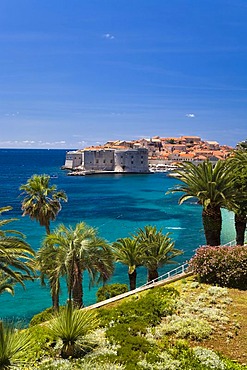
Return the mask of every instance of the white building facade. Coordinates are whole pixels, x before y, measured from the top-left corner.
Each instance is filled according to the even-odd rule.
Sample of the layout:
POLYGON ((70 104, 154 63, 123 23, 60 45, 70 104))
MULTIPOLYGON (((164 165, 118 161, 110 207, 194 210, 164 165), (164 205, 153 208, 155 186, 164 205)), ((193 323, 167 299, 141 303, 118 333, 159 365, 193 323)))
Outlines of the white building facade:
POLYGON ((149 173, 148 156, 148 150, 144 148, 132 149, 96 149, 92 148, 79 151, 71 151, 66 153, 66 157, 65 164, 62 168, 73 170, 77 170, 100 172, 107 172, 130 173, 149 173))

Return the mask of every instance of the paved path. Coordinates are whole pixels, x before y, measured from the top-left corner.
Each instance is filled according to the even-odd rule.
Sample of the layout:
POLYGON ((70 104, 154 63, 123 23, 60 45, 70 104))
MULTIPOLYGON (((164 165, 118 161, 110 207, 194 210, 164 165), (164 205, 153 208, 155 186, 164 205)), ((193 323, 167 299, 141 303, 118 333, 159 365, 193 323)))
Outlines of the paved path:
POLYGON ((142 287, 136 289, 116 296, 100 302, 89 306, 85 307, 85 309, 92 309, 99 308, 101 307, 117 301, 130 296, 148 289, 153 289, 151 288, 162 286, 186 277, 194 275, 193 274, 193 272, 187 272, 179 274, 178 274, 169 278, 164 279, 154 283, 151 283, 142 287))

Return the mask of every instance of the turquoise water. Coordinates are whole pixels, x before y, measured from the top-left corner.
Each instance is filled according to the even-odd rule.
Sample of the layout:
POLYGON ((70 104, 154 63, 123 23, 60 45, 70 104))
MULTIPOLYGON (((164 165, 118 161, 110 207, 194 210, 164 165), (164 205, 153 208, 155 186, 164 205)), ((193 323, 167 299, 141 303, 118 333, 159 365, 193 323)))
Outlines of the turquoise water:
MULTIPOLYGON (((33 174, 56 174, 58 178, 52 178, 51 182, 57 185, 59 189, 65 190, 68 196, 68 203, 64 204, 56 220, 52 225, 52 230, 60 223, 74 226, 79 220, 99 229, 99 234, 110 242, 114 241, 118 238, 128 236, 146 225, 155 225, 165 232, 170 232, 177 248, 182 249, 184 254, 177 259, 180 264, 191 257, 198 246, 205 243, 201 219, 201 207, 195 202, 188 202, 180 206, 178 204, 178 194, 172 194, 166 195, 167 190, 174 186, 179 181, 162 173, 143 175, 103 175, 79 177, 67 176, 65 171, 60 170, 65 158, 65 150, 2 150, 0 152, 0 206, 12 205, 13 209, 7 216, 19 218, 11 227, 22 232, 27 236, 27 240, 35 250, 39 248, 45 235, 45 230, 27 217, 21 217, 21 200, 19 188, 33 174)), ((41 287, 38 281, 33 283, 27 283, 25 292, 21 287, 16 286, 16 292, 14 298, 5 292, 0 297, 0 317, 28 320, 35 314, 52 305, 48 287, 41 287)), ((234 239, 234 231, 232 215, 224 210, 223 215, 223 223, 222 242, 227 242, 234 239)), ((111 282, 128 283, 127 270, 124 266, 118 264, 111 282)), ((87 305, 95 302, 95 293, 98 287, 89 290, 87 277, 85 274, 84 285, 84 301, 87 305)), ((138 286, 146 282, 146 272, 144 268, 138 270, 138 286)), ((61 297, 61 305, 67 300, 65 285, 61 297)), ((160 275, 174 267, 170 266, 160 269, 160 275)))

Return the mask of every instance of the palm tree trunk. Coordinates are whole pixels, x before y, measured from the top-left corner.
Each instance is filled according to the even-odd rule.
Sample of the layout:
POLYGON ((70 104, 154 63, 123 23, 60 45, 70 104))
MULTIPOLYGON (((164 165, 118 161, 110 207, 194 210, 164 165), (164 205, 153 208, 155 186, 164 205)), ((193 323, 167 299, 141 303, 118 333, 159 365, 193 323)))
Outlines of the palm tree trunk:
POLYGON ((128 273, 129 279, 130 290, 132 290, 136 289, 136 280, 137 274, 136 269, 132 272, 134 273, 129 274, 131 273, 128 273))
POLYGON ((152 269, 148 269, 148 282, 152 282, 154 280, 158 278, 158 270, 156 269, 150 270, 152 269))
POLYGON ((49 222, 45 225, 46 233, 48 235, 50 235, 50 226, 49 222))
POLYGON ((59 278, 55 277, 57 276, 52 276, 50 279, 50 284, 52 300, 53 310, 56 312, 60 311, 59 310, 59 299, 60 285, 59 278))
POLYGON ((83 306, 83 299, 82 280, 82 272, 80 268, 79 264, 75 263, 74 266, 73 277, 74 275, 72 290, 72 296, 74 305, 78 308, 84 307, 83 306))
POLYGON ((203 223, 205 236, 206 240, 206 244, 210 246, 217 246, 221 244, 221 240, 220 238, 221 234, 222 222, 222 217, 220 207, 208 207, 207 209, 203 209, 202 214, 203 223))
POLYGON ((244 245, 245 239, 245 235, 247 219, 246 216, 235 214, 235 222, 236 240, 236 244, 239 245, 244 245))
POLYGON ((58 292, 54 293, 53 293, 52 297, 52 301, 53 309, 56 313, 57 312, 59 311, 59 295, 56 293, 58 292))

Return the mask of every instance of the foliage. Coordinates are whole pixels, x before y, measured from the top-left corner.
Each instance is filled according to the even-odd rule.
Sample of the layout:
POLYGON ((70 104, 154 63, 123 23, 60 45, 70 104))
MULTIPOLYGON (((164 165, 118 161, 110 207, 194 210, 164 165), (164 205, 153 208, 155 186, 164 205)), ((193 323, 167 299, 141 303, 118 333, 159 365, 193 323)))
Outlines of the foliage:
POLYGON ((8 292, 9 294, 14 295, 14 280, 7 275, 0 271, 0 294, 5 293, 3 292, 8 292))
POLYGON ((25 196, 22 203, 23 216, 29 215, 32 220, 38 221, 41 226, 45 226, 47 234, 51 233, 50 232, 50 221, 54 221, 57 215, 61 209, 61 201, 67 201, 67 197, 64 191, 58 191, 56 185, 50 186, 50 176, 44 174, 42 175, 34 175, 28 179, 27 183, 22 185, 20 188, 24 192, 21 194, 25 196))
POLYGON ((175 244, 170 237, 170 233, 164 234, 162 233, 162 229, 158 230, 155 226, 147 225, 143 229, 139 229, 135 237, 135 238, 142 249, 142 265, 146 266, 148 270, 148 281, 154 280, 158 278, 158 268, 166 264, 175 264, 174 258, 182 254, 183 252, 177 249, 175 249, 174 244, 175 244))
POLYGON ((178 338, 183 338, 200 341, 204 339, 209 337, 212 332, 212 327, 206 322, 208 321, 198 318, 191 314, 188 314, 183 316, 173 315, 167 318, 166 322, 162 324, 159 330, 160 335, 168 334, 169 335, 174 334, 178 338))
POLYGON ((113 258, 111 250, 108 244, 104 239, 99 237, 95 228, 87 226, 84 222, 76 224, 75 228, 70 227, 66 227, 62 224, 51 234, 46 237, 42 248, 38 253, 39 262, 42 267, 43 275, 45 271, 56 287, 59 287, 59 278, 66 275, 69 299, 73 298, 75 304, 79 307, 83 306, 83 294, 82 285, 83 273, 86 269, 89 274, 91 284, 102 281, 104 282, 110 277, 113 272, 114 268, 113 258), (53 255, 53 267, 50 262, 49 255, 53 255))
MULTIPOLYGON (((62 313, 58 314, 56 318, 48 322, 46 325, 49 331, 50 335, 54 337, 54 339, 61 339, 62 341, 61 356, 64 358, 75 357, 76 353, 76 345, 78 341, 84 338, 87 333, 91 331, 97 326, 98 322, 95 312, 91 311, 82 310, 74 309, 71 301, 69 301, 65 309, 62 313)), ((79 345, 81 350, 86 345, 82 340, 79 345)))
MULTIPOLYGON (((31 327, 42 323, 49 320, 54 317, 54 313, 55 313, 53 308, 51 307, 33 316, 29 324, 29 327, 31 327)), ((60 313, 63 308, 64 307, 60 307, 60 313)))
POLYGON ((181 164, 177 172, 182 185, 178 185, 168 192, 180 192, 184 193, 179 200, 179 205, 191 198, 196 198, 203 208, 202 216, 206 241, 208 245, 220 245, 220 237, 222 222, 221 207, 233 207, 235 203, 235 191, 233 187, 234 178, 232 170, 229 166, 227 166, 225 161, 221 161, 219 160, 214 167, 210 161, 205 161, 197 165, 191 162, 185 162, 181 164))
MULTIPOLYGON (((57 340, 56 345, 47 324, 34 326, 26 330, 31 332, 34 342, 32 348, 26 351, 26 362, 24 366, 18 367, 18 370, 84 370, 117 370, 121 369, 134 370, 161 370, 246 370, 246 367, 223 357, 214 351, 199 347, 192 348, 184 339, 177 339, 175 334, 167 336, 162 331, 162 325, 176 318, 181 317, 181 322, 186 318, 190 318, 189 330, 192 330, 192 322, 196 327, 199 320, 204 321, 207 326, 212 324, 216 336, 214 340, 218 340, 222 333, 222 345, 226 345, 224 331, 229 329, 232 324, 222 325, 222 319, 226 312, 230 311, 226 302, 229 297, 229 289, 213 286, 207 286, 190 280, 178 281, 172 284, 179 289, 180 295, 171 289, 157 288, 139 294, 131 298, 125 299, 125 303, 116 305, 111 308, 98 310, 102 324, 107 326, 92 331, 88 334, 83 335, 81 343, 87 346, 83 351, 78 350, 74 353, 81 358, 59 359, 57 355, 63 344, 61 339, 57 340), (163 300, 163 306, 167 306, 165 310, 158 304, 163 300), (215 321, 214 315, 219 315, 220 320, 215 321), (154 312, 157 305, 159 313, 154 312), (134 306, 138 306, 138 310, 134 310, 134 306), (210 310, 214 314, 208 314, 210 310), (145 306, 147 312, 145 316, 145 306)), ((204 341, 204 347, 211 343, 214 337, 210 337, 210 342, 204 341)), ((187 337, 189 340, 198 339, 197 335, 187 337)))
POLYGON ((96 294, 97 298, 97 302, 99 302, 116 296, 124 293, 128 291, 128 288, 126 284, 125 284, 113 283, 115 284, 105 285, 99 288, 96 294))
POLYGON ((123 303, 114 308, 108 309, 100 309, 99 311, 102 325, 113 325, 117 323, 122 324, 138 323, 142 323, 145 327, 157 325, 160 321, 161 317, 172 314, 174 311, 178 294, 176 290, 172 288, 155 288, 157 289, 148 291, 145 295, 140 297, 136 296, 129 301, 123 303))
POLYGON ((130 287, 130 291, 136 288, 136 278, 137 274, 136 272, 136 268, 142 265, 143 254, 143 250, 142 246, 138 243, 136 239, 134 239, 127 237, 129 238, 121 238, 112 244, 112 250, 116 261, 128 266, 128 271, 130 287))
POLYGON ((223 246, 219 247, 205 247, 205 246, 198 249, 194 257, 190 261, 190 267, 195 273, 199 275, 201 281, 212 284, 217 284, 221 286, 243 289, 247 289, 247 248, 243 246, 227 247, 223 246))
POLYGON ((108 326, 106 333, 107 337, 112 344, 118 344, 117 353, 115 356, 119 362, 125 364, 126 369, 138 368, 137 363, 143 360, 146 354, 150 351, 152 351, 152 346, 144 336, 147 331, 147 327, 156 325, 160 322, 162 317, 173 313, 175 308, 176 299, 178 295, 177 291, 171 288, 158 288, 153 291, 149 291, 144 296, 125 302, 110 310, 108 309, 100 310, 101 318, 101 322, 108 326))
POLYGON ((24 330, 23 332, 27 332, 32 338, 32 346, 26 350, 25 355, 25 359, 26 363, 30 364, 31 368, 33 369, 37 363, 41 361, 48 356, 54 356, 54 351, 53 349, 54 345, 54 341, 47 328, 45 325, 37 325, 30 328, 24 330))
POLYGON ((12 326, 5 324, 0 320, 0 369, 7 369, 11 367, 11 365, 25 360, 25 353, 28 348, 32 346, 32 335, 28 332, 22 332, 14 329, 12 326))
POLYGON ((195 357, 201 361, 199 362, 207 368, 218 370, 225 370, 225 365, 217 354, 211 350, 199 347, 196 347, 193 349, 195 357))
MULTIPOLYGON (((16 219, 11 219, 0 219, 0 270, 1 276, 2 290, 8 290, 13 293, 13 284, 20 283, 24 288, 24 281, 28 279, 32 279, 34 271, 32 260, 35 253, 28 243, 25 241, 25 237, 20 231, 1 229, 16 219)), ((11 207, 0 208, 0 217, 3 212, 8 211, 12 209, 11 207)))
POLYGON ((244 245, 245 239, 245 235, 247 219, 247 150, 236 150, 231 157, 227 160, 227 164, 230 168, 234 175, 233 188, 236 194, 235 201, 233 207, 228 208, 235 213, 235 219, 236 241, 236 245, 244 245))

